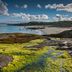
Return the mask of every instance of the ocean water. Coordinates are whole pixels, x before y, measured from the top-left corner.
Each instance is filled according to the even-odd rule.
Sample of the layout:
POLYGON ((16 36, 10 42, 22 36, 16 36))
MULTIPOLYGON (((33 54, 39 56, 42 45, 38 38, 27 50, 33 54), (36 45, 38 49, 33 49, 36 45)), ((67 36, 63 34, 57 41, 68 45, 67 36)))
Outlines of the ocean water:
POLYGON ((5 24, 0 24, 0 33, 24 33, 33 34, 37 34, 42 35, 44 33, 42 31, 38 30, 27 29, 23 26, 9 26, 5 24))

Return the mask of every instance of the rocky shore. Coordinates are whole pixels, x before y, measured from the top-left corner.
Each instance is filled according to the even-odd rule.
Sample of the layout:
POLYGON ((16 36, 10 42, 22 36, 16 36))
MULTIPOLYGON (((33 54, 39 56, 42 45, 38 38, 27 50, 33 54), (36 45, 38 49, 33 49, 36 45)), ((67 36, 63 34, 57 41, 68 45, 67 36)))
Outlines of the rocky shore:
MULTIPOLYGON (((4 34, 0 34, 0 43, 6 43, 6 44, 9 43, 10 44, 10 43, 25 43, 31 41, 31 40, 35 40, 35 39, 45 39, 45 41, 42 43, 33 47, 30 47, 33 48, 36 47, 36 48, 40 48, 45 46, 56 46, 57 50, 65 50, 68 51, 69 54, 72 55, 72 38, 59 38, 54 36, 53 37, 48 35, 44 35, 42 36, 42 35, 34 35, 34 34, 23 34, 23 33, 6 33, 6 34, 5 33, 4 34)), ((60 34, 65 35, 67 37, 68 36, 68 34, 66 33, 67 34, 67 36, 64 34, 64 32, 61 33, 60 34)), ((64 31, 69 33, 68 31, 64 31)), ((69 35, 70 35, 70 34, 69 35)))
POLYGON ((29 34, 19 33, 4 33, 0 34, 0 43, 21 43, 30 42, 28 41, 36 39, 45 38, 42 36, 33 34, 29 34))
POLYGON ((38 70, 43 71, 45 72, 44 70, 46 70, 46 72, 47 72, 50 71, 55 71, 53 72, 57 71, 55 70, 60 71, 61 65, 64 71, 66 71, 70 72, 72 69, 69 68, 72 68, 72 63, 71 65, 72 61, 72 38, 62 38, 52 37, 45 35, 38 35, 32 34, 16 33, 3 33, 5 34, 0 34, 0 72, 11 72, 9 71, 16 72, 20 72, 24 71, 29 72, 27 71, 36 72, 34 71, 38 72, 38 70))

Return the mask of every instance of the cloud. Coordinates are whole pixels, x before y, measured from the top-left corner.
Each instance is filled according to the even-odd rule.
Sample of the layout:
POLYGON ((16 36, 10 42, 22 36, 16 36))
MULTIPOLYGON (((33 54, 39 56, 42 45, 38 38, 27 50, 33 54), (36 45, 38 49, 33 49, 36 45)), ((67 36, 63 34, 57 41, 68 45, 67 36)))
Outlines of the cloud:
POLYGON ((25 5, 21 6, 21 8, 27 8, 29 6, 27 4, 23 4, 25 5))
POLYGON ((50 5, 52 4, 45 5, 46 10, 47 8, 52 9, 56 9, 57 11, 61 11, 62 10, 63 11, 72 12, 72 3, 66 5, 62 4, 54 4, 50 5))
POLYGON ((72 17, 68 17, 68 15, 66 15, 56 14, 56 16, 52 18, 56 21, 72 21, 72 17))
POLYGON ((27 8, 28 6, 29 5, 25 4, 21 6, 16 4, 15 7, 18 8, 27 8))
POLYGON ((0 0, 0 15, 5 15, 9 16, 7 5, 6 5, 0 0))
POLYGON ((40 4, 37 4, 38 9, 39 8, 42 8, 40 4))
POLYGON ((12 15, 11 13, 11 16, 16 17, 21 17, 21 14, 17 13, 13 13, 12 15))
POLYGON ((48 21, 48 15, 44 14, 40 15, 34 15, 22 13, 14 13, 10 16, 22 18, 23 20, 28 22, 31 21, 48 21))

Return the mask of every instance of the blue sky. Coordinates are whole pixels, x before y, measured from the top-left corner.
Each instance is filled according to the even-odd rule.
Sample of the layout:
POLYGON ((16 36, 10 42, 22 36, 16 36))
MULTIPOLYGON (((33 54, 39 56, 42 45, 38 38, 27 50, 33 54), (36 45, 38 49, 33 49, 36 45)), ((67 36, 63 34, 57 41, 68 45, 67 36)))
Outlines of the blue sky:
POLYGON ((37 21, 51 21, 66 20, 70 20, 71 22, 72 18, 72 0, 0 0, 0 23, 3 22, 22 22, 37 21))

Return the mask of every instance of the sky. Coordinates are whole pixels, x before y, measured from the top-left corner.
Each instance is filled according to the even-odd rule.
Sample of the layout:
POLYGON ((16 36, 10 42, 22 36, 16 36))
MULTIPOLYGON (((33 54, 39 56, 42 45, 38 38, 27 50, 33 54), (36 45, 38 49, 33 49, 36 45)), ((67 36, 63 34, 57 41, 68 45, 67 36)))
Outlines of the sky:
POLYGON ((72 0, 0 0, 0 23, 19 23, 35 21, 42 22, 46 22, 61 21, 72 21, 72 0))

